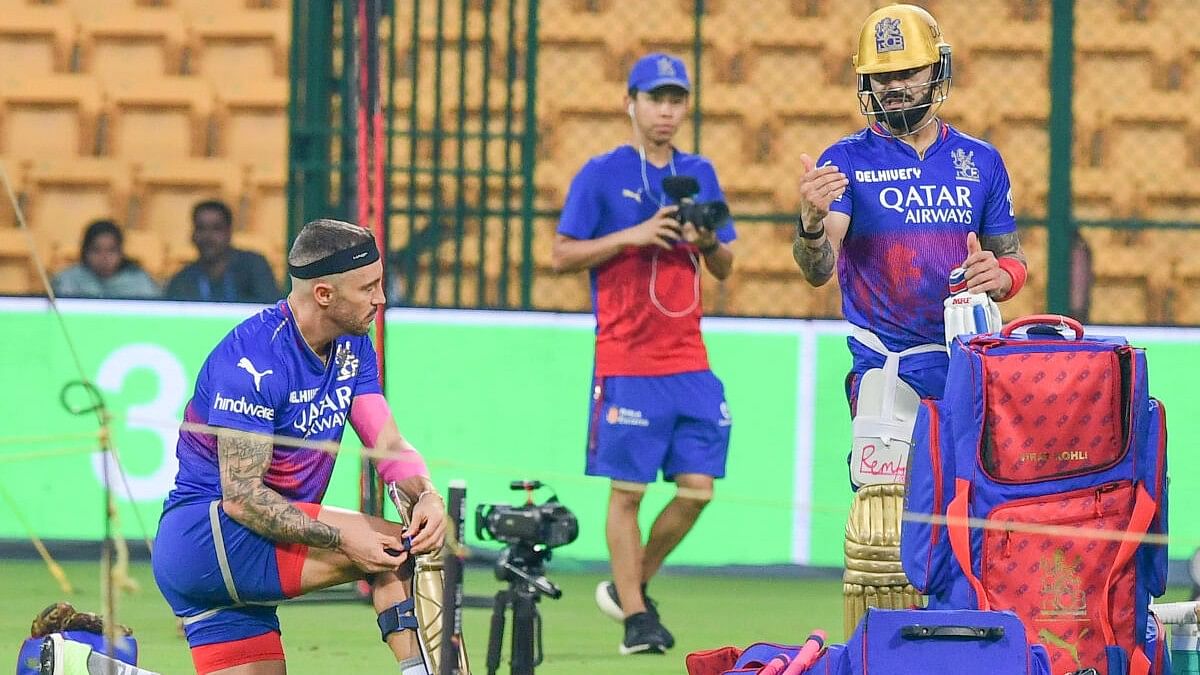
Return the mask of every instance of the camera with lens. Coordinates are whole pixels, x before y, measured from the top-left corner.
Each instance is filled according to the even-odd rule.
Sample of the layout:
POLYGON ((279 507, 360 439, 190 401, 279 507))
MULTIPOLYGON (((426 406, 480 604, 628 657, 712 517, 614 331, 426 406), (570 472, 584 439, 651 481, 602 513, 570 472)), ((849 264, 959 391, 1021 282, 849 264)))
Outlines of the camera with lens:
POLYGON ((540 481, 514 481, 509 484, 511 490, 526 490, 530 495, 525 505, 517 506, 502 504, 482 504, 477 507, 475 528, 477 537, 482 540, 493 540, 507 543, 550 548, 554 548, 574 542, 578 535, 578 522, 574 514, 553 495, 542 504, 534 504, 531 492, 544 486, 540 481))
POLYGON ((699 229, 714 230, 725 224, 730 217, 730 211, 726 203, 722 201, 696 202, 694 197, 701 191, 697 179, 691 176, 669 176, 663 179, 662 187, 665 194, 678 203, 679 209, 671 216, 682 224, 689 222, 699 229))
POLYGON ((533 675, 535 666, 540 665, 543 658, 540 614, 537 609, 537 601, 544 595, 554 599, 561 598, 562 590, 545 576, 545 563, 551 559, 552 549, 573 542, 578 536, 578 522, 574 514, 553 495, 541 504, 534 503, 533 492, 544 486, 539 480, 511 481, 509 489, 526 491, 526 503, 520 506, 505 504, 482 504, 476 507, 475 533, 478 539, 505 542, 506 546, 498 555, 494 570, 497 580, 508 583, 508 588, 497 592, 494 600, 487 655, 487 675, 495 675, 499 666, 505 623, 505 614, 511 609, 513 617, 512 626, 511 675, 533 675))

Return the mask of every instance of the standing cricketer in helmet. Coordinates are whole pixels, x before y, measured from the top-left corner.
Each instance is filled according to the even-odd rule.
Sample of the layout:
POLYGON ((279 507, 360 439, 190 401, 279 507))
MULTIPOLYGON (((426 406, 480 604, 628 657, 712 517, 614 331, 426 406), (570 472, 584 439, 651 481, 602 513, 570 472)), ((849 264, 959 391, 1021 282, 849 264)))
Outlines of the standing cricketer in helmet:
POLYGON ((899 537, 908 449, 920 397, 942 396, 948 363, 942 310, 951 269, 964 268, 968 290, 1001 302, 1015 296, 1026 279, 1026 266, 1016 230, 1009 176, 999 153, 991 145, 952 128, 937 116, 951 86, 951 50, 933 16, 917 6, 898 4, 875 10, 863 24, 853 62, 858 78, 858 97, 869 126, 834 143, 815 161, 803 154, 800 213, 792 254, 810 285, 825 284, 838 269, 844 316, 853 326, 848 342, 853 364, 845 384, 854 426, 849 472, 855 495, 847 528, 844 581, 846 633, 851 632, 867 606, 904 607, 921 602, 903 574, 899 556, 899 537))

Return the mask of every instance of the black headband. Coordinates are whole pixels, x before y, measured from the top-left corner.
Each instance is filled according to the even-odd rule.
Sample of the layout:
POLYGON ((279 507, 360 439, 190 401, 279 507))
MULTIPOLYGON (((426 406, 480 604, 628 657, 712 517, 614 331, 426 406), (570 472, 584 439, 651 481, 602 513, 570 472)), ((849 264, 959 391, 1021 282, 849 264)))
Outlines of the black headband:
POLYGON ((299 266, 288 265, 290 276, 300 279, 311 279, 350 271, 373 263, 380 259, 380 255, 374 239, 370 239, 354 246, 336 252, 307 264, 299 266))

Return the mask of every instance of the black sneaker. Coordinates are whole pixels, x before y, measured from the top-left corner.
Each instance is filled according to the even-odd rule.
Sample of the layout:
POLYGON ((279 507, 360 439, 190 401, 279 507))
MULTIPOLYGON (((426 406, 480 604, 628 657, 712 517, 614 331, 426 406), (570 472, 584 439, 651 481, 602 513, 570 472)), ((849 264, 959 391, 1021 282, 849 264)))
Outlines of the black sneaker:
MULTIPOLYGON (((598 585, 595 592, 595 599, 598 606, 604 614, 618 622, 625 622, 625 616, 620 604, 619 597, 615 585, 612 581, 602 581, 598 585)), ((666 636, 666 648, 673 648, 675 643, 673 636, 661 623, 656 602, 645 594, 645 584, 642 589, 644 603, 646 607, 646 612, 653 616, 666 636)))
POLYGON ((624 619, 625 631, 624 639, 618 650, 622 655, 639 654, 663 654, 668 648, 667 643, 670 635, 654 615, 647 612, 640 612, 624 619))
MULTIPOLYGON (((598 606, 604 614, 618 622, 623 622, 625 618, 615 585, 612 581, 603 581, 598 584, 595 593, 595 599, 598 606)), ((644 603, 647 611, 656 617, 659 616, 656 602, 645 594, 645 584, 642 588, 644 603)))

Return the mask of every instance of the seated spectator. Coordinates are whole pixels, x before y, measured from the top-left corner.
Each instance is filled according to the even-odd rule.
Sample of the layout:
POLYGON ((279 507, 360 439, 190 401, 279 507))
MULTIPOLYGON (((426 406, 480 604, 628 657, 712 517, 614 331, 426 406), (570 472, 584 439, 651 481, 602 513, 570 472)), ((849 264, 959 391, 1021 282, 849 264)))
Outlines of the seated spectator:
POLYGON ((279 299, 281 294, 268 263, 260 254, 233 248, 231 244, 232 230, 232 211, 221 201, 204 201, 195 205, 192 215, 193 227, 192 240, 199 254, 198 259, 185 267, 170 280, 166 290, 166 297, 177 300, 270 303, 279 299))
POLYGON ((64 270, 53 278, 52 286, 56 295, 62 297, 123 299, 160 298, 161 290, 152 278, 136 263, 123 256, 123 235, 117 224, 107 220, 99 220, 90 224, 85 231, 81 245, 80 262, 64 270))

